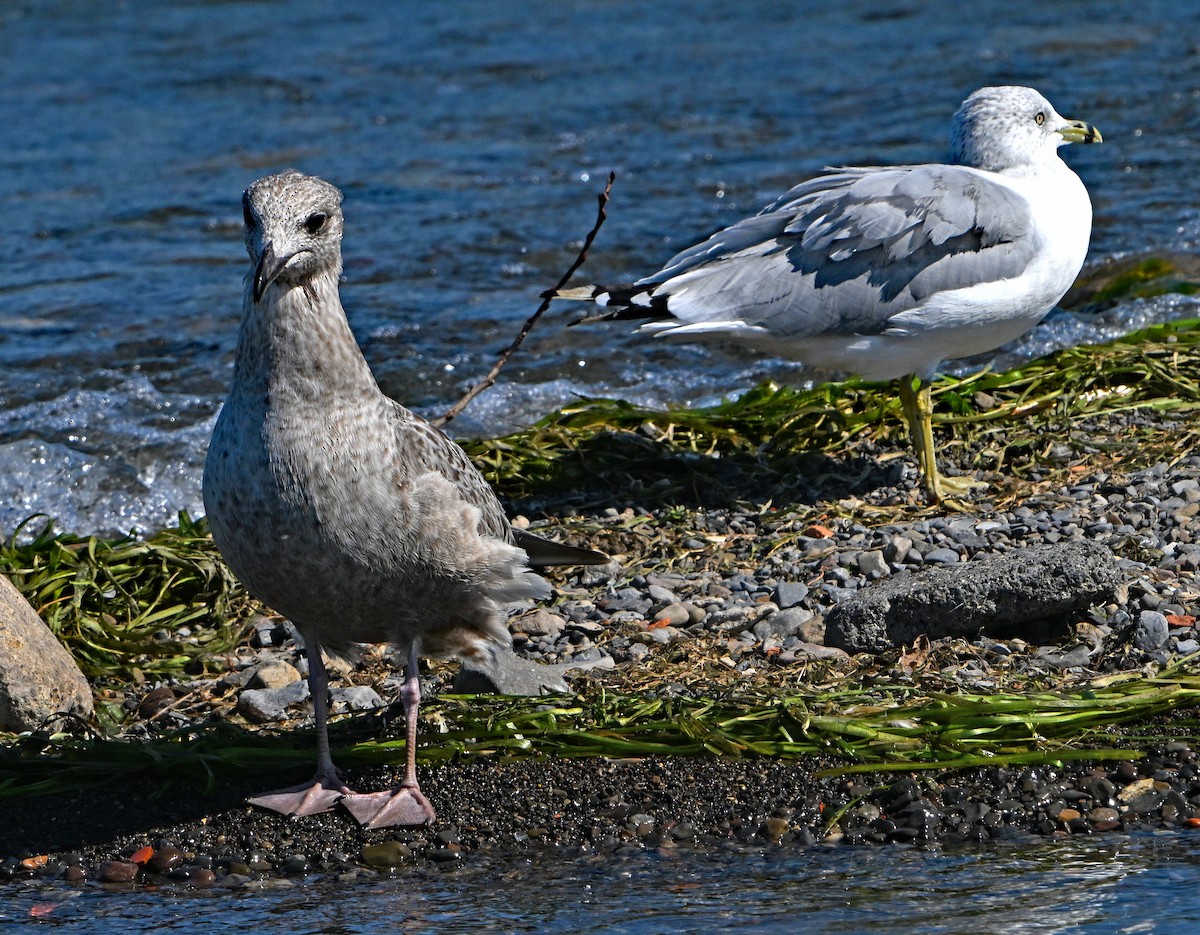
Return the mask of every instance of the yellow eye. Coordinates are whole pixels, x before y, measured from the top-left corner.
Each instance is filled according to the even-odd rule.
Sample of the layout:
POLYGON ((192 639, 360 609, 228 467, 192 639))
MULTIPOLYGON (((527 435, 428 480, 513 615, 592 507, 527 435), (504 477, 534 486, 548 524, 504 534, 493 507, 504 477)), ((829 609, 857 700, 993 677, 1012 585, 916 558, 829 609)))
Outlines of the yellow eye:
POLYGON ((1038 112, 1035 116, 1035 123, 1040 126, 1044 124, 1046 117, 1044 112, 1038 112))

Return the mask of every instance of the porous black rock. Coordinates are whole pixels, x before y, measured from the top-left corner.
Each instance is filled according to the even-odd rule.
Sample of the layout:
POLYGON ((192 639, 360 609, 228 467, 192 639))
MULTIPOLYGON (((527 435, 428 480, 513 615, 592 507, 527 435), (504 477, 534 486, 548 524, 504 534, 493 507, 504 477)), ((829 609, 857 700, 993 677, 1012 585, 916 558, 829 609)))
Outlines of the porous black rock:
POLYGON ((981 633, 997 637, 1022 637, 1039 642, 1047 627, 1058 625, 1065 631, 1071 616, 1085 611, 1091 606, 1113 600, 1123 578, 1118 560, 1106 546, 1084 540, 1057 544, 1035 546, 966 563, 927 569, 910 575, 897 575, 866 587, 840 601, 826 616, 826 644, 854 652, 879 652, 910 643, 923 634, 932 640, 944 637, 975 637, 981 633))

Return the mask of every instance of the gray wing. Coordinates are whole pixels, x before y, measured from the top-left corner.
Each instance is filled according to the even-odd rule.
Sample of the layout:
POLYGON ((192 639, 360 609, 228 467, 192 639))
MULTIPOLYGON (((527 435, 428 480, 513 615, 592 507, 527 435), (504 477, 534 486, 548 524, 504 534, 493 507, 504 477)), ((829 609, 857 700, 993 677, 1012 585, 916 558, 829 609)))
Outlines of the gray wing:
POLYGON ((510 543, 514 541, 513 530, 500 502, 492 489, 462 448, 424 418, 412 412, 393 400, 397 443, 404 456, 397 459, 398 483, 405 483, 411 478, 426 472, 434 472, 440 474, 452 483, 466 502, 478 508, 481 512, 480 531, 484 534, 510 543))
POLYGON ((869 334, 883 331, 892 315, 916 307, 938 292, 1020 276, 1041 248, 1027 201, 977 170, 944 164, 885 168, 844 168, 798 185, 760 213, 731 226, 675 256, 660 272, 638 283, 676 318, 689 323, 740 321, 765 327, 776 335, 869 334))

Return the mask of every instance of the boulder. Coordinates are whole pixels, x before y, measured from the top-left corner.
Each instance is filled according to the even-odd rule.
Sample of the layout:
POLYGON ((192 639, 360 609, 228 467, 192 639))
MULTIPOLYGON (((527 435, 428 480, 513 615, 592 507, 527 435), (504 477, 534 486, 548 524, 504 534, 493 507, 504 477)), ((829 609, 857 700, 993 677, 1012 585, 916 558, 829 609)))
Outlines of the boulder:
POLYGON ((1086 612, 1090 606, 1113 601, 1123 579, 1119 563, 1109 548, 1093 542, 1081 541, 1037 546, 885 579, 841 601, 826 614, 825 644, 854 652, 879 652, 909 643, 922 634, 933 640, 944 637, 974 638, 981 634, 1002 638, 1022 637, 1030 642, 1043 642, 1048 628, 1056 628, 1066 635, 1073 616, 1086 612))
POLYGON ((93 700, 90 686, 71 655, 10 581, 0 575, 0 729, 17 732, 36 730, 56 714, 68 713, 87 718, 93 713, 93 700))

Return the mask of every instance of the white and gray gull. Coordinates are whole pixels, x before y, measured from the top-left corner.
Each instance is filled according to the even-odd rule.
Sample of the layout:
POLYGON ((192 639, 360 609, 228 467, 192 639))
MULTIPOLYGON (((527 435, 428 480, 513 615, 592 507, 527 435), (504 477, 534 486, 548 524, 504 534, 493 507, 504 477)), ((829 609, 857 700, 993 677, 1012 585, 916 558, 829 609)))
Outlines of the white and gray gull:
POLYGON ((828 372, 847 372, 878 380, 900 379, 901 400, 927 491, 934 501, 965 492, 977 483, 939 475, 932 436, 930 382, 943 361, 988 352, 1030 330, 1065 295, 1082 266, 1089 245, 1092 211, 1086 187, 1056 152, 1065 142, 1100 143, 1102 135, 1090 124, 1061 117, 1040 93, 1024 86, 985 87, 968 96, 954 116, 949 164, 838 168, 796 186, 758 214, 735 223, 676 255, 659 271, 629 286, 588 286, 562 290, 553 297, 594 301, 608 310, 580 320, 649 319, 641 329, 673 339, 724 338, 828 372))
POLYGON ((318 769, 313 781, 253 798, 251 803, 294 816, 326 811, 340 801, 367 827, 423 823, 435 816, 415 777, 419 654, 473 658, 512 645, 502 604, 513 600, 549 597, 550 587, 530 566, 605 562, 600 552, 565 546, 513 529, 493 491, 460 448, 431 424, 382 394, 349 328, 339 297, 343 221, 341 191, 321 179, 290 171, 256 181, 243 195, 246 244, 253 266, 247 277, 232 386, 217 421, 204 467, 203 497, 209 525, 219 550, 247 590, 296 624, 305 644, 318 745, 318 769), (332 762, 327 731, 327 677, 321 649, 345 653, 354 643, 394 643, 408 659, 402 695, 406 710, 407 760, 405 780, 395 789, 359 795, 346 786, 332 762))

